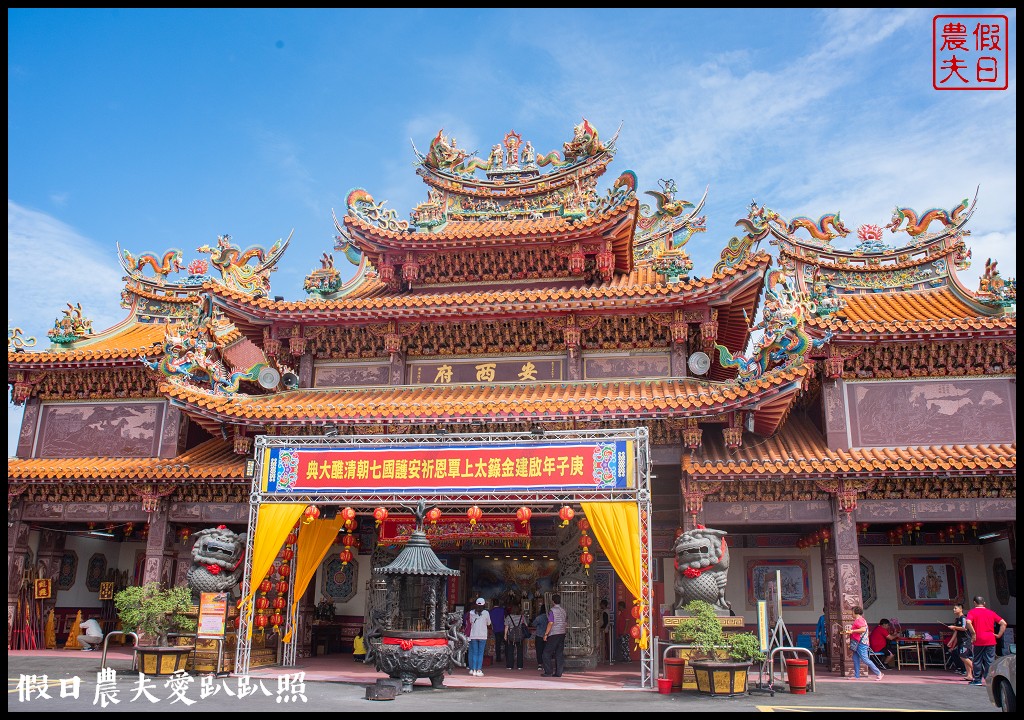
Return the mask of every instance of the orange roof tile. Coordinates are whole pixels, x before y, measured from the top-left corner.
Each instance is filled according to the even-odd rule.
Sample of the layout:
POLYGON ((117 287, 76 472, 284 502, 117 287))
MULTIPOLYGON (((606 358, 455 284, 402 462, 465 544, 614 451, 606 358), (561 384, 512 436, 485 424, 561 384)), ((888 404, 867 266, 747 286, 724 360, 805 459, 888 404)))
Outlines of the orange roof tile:
POLYGON ((158 355, 163 342, 166 326, 162 324, 133 322, 122 327, 116 327, 94 337, 85 339, 76 343, 70 348, 54 348, 41 352, 8 352, 9 365, 68 363, 119 360, 158 355))
POLYGON ((791 417, 779 434, 753 443, 746 440, 740 448, 729 450, 715 433, 704 433, 703 457, 685 456, 682 465, 685 474, 703 479, 725 479, 731 476, 820 474, 833 472, 846 473, 925 472, 931 471, 966 470, 1016 472, 1016 444, 982 445, 951 445, 896 448, 865 448, 846 450, 830 450, 821 434, 810 421, 802 417, 791 417))
POLYGON ((492 291, 464 291, 454 288, 448 292, 439 292, 437 288, 399 294, 377 294, 382 285, 378 282, 364 294, 360 292, 335 300, 311 299, 300 301, 277 301, 267 298, 256 299, 218 284, 208 283, 204 288, 231 301, 240 308, 268 311, 274 315, 302 313, 308 318, 315 313, 338 314, 350 318, 361 313, 369 313, 378 322, 392 314, 414 314, 420 320, 427 312, 433 317, 440 315, 483 315, 490 313, 505 315, 518 312, 561 311, 578 308, 577 302, 587 302, 590 307, 603 301, 615 303, 617 307, 649 306, 652 301, 665 300, 703 302, 718 295, 726 281, 760 274, 771 261, 767 253, 757 253, 735 266, 706 278, 696 278, 686 282, 668 284, 649 267, 636 268, 630 273, 618 275, 608 282, 589 285, 534 287, 497 284, 492 291))
POLYGON ((841 296, 846 304, 843 309, 826 318, 811 320, 812 324, 835 331, 858 332, 916 332, 1015 328, 1015 317, 1003 315, 988 316, 963 301, 948 287, 922 291, 908 291, 847 295, 841 296))
POLYGON ((179 384, 162 384, 161 391, 182 405, 186 412, 219 421, 294 424, 317 422, 379 423, 384 422, 456 422, 480 418, 501 421, 572 419, 649 418, 716 412, 749 406, 790 392, 795 396, 807 368, 774 371, 743 385, 711 383, 690 378, 622 381, 592 381, 573 383, 434 385, 309 389, 258 396, 218 396, 179 384))
POLYGON ((243 480, 245 476, 245 457, 235 454, 230 443, 213 438, 174 458, 124 458, 104 457, 45 459, 8 459, 8 477, 12 480, 49 479, 102 480, 120 480, 124 479, 157 480, 166 479, 205 480, 222 479, 243 480))

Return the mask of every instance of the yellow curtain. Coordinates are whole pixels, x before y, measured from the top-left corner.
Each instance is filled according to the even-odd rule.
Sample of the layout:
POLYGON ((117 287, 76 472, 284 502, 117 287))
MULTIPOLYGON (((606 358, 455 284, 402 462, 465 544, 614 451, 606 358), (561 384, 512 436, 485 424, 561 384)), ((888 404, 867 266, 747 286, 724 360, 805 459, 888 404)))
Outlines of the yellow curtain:
MULTIPOLYGON (((249 594, 243 599, 239 611, 247 614, 249 605, 258 590, 258 586, 271 567, 287 536, 306 507, 307 503, 270 503, 259 505, 254 542, 249 594)), ((253 624, 248 625, 248 636, 251 640, 253 624)))
MULTIPOLYGON (((582 507, 600 547, 608 558, 617 574, 627 589, 639 602, 642 598, 640 565, 641 563, 639 529, 638 508, 636 502, 611 502, 607 503, 581 502, 582 507)), ((641 648, 647 648, 647 638, 645 626, 641 623, 642 633, 638 643, 641 648)), ((645 616, 650 609, 641 606, 641 610, 645 616)))
POLYGON ((290 640, 295 624, 298 603, 335 540, 345 520, 339 513, 333 520, 315 520, 308 524, 301 525, 297 542, 295 576, 293 591, 293 601, 291 606, 289 627, 283 638, 283 643, 290 640))

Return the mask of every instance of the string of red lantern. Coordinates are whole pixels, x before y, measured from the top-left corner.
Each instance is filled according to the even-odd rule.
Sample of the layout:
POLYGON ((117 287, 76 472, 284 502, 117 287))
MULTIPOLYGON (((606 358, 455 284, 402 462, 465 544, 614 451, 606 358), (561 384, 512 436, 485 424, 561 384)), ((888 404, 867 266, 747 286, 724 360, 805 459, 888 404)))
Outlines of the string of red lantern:
POLYGON ((592 543, 592 540, 587 533, 590 528, 589 522, 585 517, 578 520, 578 526, 581 532, 579 541, 582 551, 580 557, 580 561, 583 565, 586 573, 589 574, 589 568, 594 559, 592 554, 588 551, 592 543))

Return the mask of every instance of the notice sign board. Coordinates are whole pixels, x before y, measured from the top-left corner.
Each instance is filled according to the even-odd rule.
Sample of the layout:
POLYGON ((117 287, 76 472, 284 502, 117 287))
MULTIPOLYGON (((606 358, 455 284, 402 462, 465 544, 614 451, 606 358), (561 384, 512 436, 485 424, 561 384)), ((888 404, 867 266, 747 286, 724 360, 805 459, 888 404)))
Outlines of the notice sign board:
POLYGON ((197 638, 220 638, 225 636, 228 601, 228 593, 200 593, 200 606, 197 630, 197 638))
POLYGON ((315 447, 271 447, 264 451, 261 482, 262 490, 269 493, 303 493, 328 491, 425 490, 433 491, 563 489, 604 491, 635 486, 635 441, 618 439, 553 442, 505 443, 449 443, 433 445, 418 445, 315 447))

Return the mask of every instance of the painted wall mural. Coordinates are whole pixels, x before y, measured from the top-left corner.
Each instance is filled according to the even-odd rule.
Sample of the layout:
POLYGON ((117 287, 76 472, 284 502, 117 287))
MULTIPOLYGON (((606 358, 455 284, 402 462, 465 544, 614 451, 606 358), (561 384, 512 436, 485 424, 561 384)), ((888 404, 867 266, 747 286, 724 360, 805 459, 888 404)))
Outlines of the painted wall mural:
POLYGON ((94 553, 89 560, 86 581, 86 587, 89 592, 99 592, 101 583, 106 576, 107 568, 107 560, 106 556, 100 553, 94 553))
POLYGON ((474 558, 472 567, 470 587, 472 593, 480 593, 487 598, 504 597, 512 593, 520 597, 526 594, 532 594, 535 598, 538 594, 553 591, 557 581, 558 563, 554 560, 525 560, 486 558, 474 558))
POLYGON ((785 559, 775 560, 759 558, 746 560, 747 607, 752 609, 757 607, 756 601, 766 599, 766 585, 769 578, 774 579, 776 570, 780 572, 782 601, 783 607, 801 607, 810 605, 811 597, 809 586, 809 573, 807 561, 803 559, 785 559))
POLYGON ((164 411, 164 403, 86 404, 44 405, 35 456, 52 458, 75 457, 154 457, 158 455, 160 432, 164 411))
POLYGON ((648 377, 667 377, 671 375, 669 354, 660 355, 648 355, 624 357, 584 357, 584 374, 586 379, 627 378, 648 377))
POLYGON ((377 363, 375 364, 351 364, 318 366, 315 369, 314 387, 342 387, 388 385, 390 368, 388 363, 377 363))
POLYGON ((951 606, 964 601, 964 576, 962 555, 937 557, 900 557, 895 560, 900 592, 900 603, 907 607, 930 606, 951 606))
POLYGON ((948 379, 929 381, 897 381, 845 383, 850 419, 849 439, 851 447, 880 447, 955 444, 991 444, 1014 443, 1016 439, 1015 418, 1015 392, 1008 378, 948 379))

